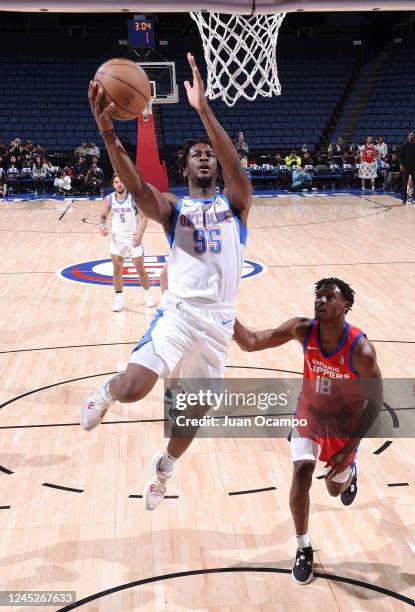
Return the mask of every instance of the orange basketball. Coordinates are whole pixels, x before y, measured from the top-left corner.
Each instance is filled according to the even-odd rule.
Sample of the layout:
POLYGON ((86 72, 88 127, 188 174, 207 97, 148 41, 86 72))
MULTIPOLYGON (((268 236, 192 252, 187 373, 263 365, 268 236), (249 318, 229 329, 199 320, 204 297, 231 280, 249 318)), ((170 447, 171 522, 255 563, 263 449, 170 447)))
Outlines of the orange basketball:
POLYGON ((127 59, 119 58, 110 60, 102 64, 98 69, 94 78, 102 87, 105 93, 104 105, 114 101, 115 107, 111 114, 115 119, 124 120, 134 119, 142 112, 150 100, 151 94, 151 87, 150 82, 145 72, 139 64, 127 59))

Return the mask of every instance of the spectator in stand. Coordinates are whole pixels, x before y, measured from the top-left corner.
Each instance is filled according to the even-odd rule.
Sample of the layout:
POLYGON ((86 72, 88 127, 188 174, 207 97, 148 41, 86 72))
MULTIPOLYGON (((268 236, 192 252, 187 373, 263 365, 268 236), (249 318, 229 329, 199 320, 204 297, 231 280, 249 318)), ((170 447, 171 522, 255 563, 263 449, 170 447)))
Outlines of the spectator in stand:
POLYGON ((16 160, 18 159, 20 151, 19 150, 19 145, 16 139, 10 140, 10 144, 8 148, 7 155, 10 164, 10 161, 12 156, 16 158, 16 160))
POLYGON ((91 141, 91 142, 88 149, 87 160, 90 163, 92 163, 92 160, 95 156, 95 158, 99 159, 100 155, 100 150, 99 148, 94 141, 91 141))
POLYGON ((388 153, 388 149, 387 144, 383 142, 383 137, 381 136, 377 136, 376 143, 375 147, 378 155, 378 159, 385 160, 385 157, 386 159, 388 153))
POLYGON ((385 180, 384 189, 387 191, 395 191, 401 180, 401 174, 399 161, 397 152, 393 152, 388 161, 388 167, 385 174, 385 180))
POLYGON ((103 194, 103 178, 104 178, 102 170, 94 163, 89 170, 85 178, 85 183, 86 195, 92 195, 103 194))
POLYGON ((343 167, 345 165, 349 165, 353 162, 352 161, 349 157, 348 153, 345 150, 345 153, 344 151, 340 160, 340 164, 339 165, 343 167))
POLYGON ((56 178, 54 180, 54 186, 58 188, 59 192, 64 194, 64 195, 70 192, 71 188, 71 177, 64 174, 63 170, 60 170, 57 174, 56 178))
POLYGON ((86 140, 84 140, 81 145, 77 147, 74 153, 74 157, 78 158, 81 156, 86 159, 87 155, 88 155, 89 149, 88 144, 86 140))
POLYGON ((318 151, 316 154, 315 159, 315 166, 322 165, 326 165, 326 162, 324 158, 323 157, 322 153, 318 151))
POLYGON ((301 165, 303 169, 307 166, 314 166, 314 162, 310 155, 311 154, 307 151, 304 151, 303 156, 301 163, 301 165))
POLYGON ((333 156, 334 162, 332 163, 336 163, 339 164, 342 156, 345 150, 345 147, 344 142, 341 136, 338 136, 335 143, 331 143, 328 148, 328 153, 329 153, 333 156))
POLYGON ((45 195, 45 181, 47 174, 47 169, 43 166, 41 157, 37 156, 33 165, 32 170, 32 174, 34 178, 34 184, 35 196, 41 191, 45 195))
POLYGON ((75 173, 73 168, 70 162, 68 161, 65 166, 63 170, 65 176, 73 177, 75 173))
POLYGON ((340 163, 341 170, 342 174, 342 179, 341 184, 343 187, 352 188, 355 177, 355 168, 352 162, 347 151, 344 151, 341 158, 340 163))
POLYGON ((34 178, 32 172, 32 161, 30 155, 25 155, 25 158, 21 165, 20 177, 19 182, 23 192, 33 192, 34 188, 34 178))
POLYGON ((293 165, 300 166, 301 164, 301 159, 297 154, 295 150, 296 149, 292 149, 290 154, 288 154, 285 158, 285 163, 289 168, 293 165))
POLYGON ((240 131, 238 135, 238 140, 235 145, 236 152, 237 152, 239 156, 241 161, 241 166, 242 164, 242 160, 246 160, 246 164, 245 167, 247 167, 248 158, 249 152, 249 147, 247 143, 246 143, 244 139, 244 135, 243 131, 240 131))
POLYGON ((361 161, 359 169, 359 177, 362 181, 362 192, 365 192, 365 183, 367 179, 371 179, 372 191, 375 191, 375 180, 377 176, 377 152, 372 142, 372 138, 368 135, 365 145, 360 146, 360 153, 361 161))
POLYGON ((16 156, 12 155, 10 158, 9 166, 7 170, 7 182, 9 193, 11 188, 13 192, 18 186, 18 179, 20 175, 20 170, 18 166, 18 161, 16 156))
POLYGON ((28 141, 27 139, 26 147, 25 145, 26 150, 31 157, 33 157, 34 156, 36 152, 36 148, 34 145, 32 140, 30 138, 28 141))
POLYGON ((31 157, 32 158, 35 153, 36 149, 35 145, 33 144, 33 140, 27 140, 25 145, 24 146, 25 153, 31 157))
POLYGON ((77 162, 74 166, 74 175, 72 181, 72 185, 73 189, 83 192, 85 184, 85 178, 88 171, 84 156, 79 156, 77 162))
POLYGON ((7 177, 6 179, 7 173, 7 162, 1 154, 0 156, 0 191, 3 197, 5 197, 7 193, 7 177))
POLYGON ((5 144, 0 141, 0 157, 4 158, 6 156, 7 152, 7 148, 5 144))
POLYGON ((327 155, 325 163, 328 167, 333 164, 336 164, 336 162, 331 152, 328 152, 327 155))
POLYGON ((19 164, 23 164, 26 158, 26 155, 29 155, 28 151, 26 150, 26 146, 19 137, 14 141, 17 143, 18 147, 17 157, 19 164))
POLYGON ((399 157, 400 167, 402 174, 402 204, 406 204, 407 202, 408 181, 411 176, 413 184, 415 176, 415 135, 413 131, 409 131, 407 138, 407 141, 401 145, 399 157))
POLYGON ((277 168, 278 167, 282 165, 286 165, 280 153, 276 153, 274 159, 274 164, 277 168))
POLYGON ((46 171, 46 173, 49 173, 52 169, 52 165, 51 163, 46 156, 42 156, 41 158, 42 166, 46 171))

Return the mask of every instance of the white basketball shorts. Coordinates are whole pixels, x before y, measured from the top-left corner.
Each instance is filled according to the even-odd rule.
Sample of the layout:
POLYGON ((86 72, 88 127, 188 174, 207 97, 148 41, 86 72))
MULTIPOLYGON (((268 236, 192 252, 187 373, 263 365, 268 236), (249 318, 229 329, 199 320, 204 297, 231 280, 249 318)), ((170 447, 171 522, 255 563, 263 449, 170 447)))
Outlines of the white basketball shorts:
MULTIPOLYGON (((294 428, 291 433, 291 438, 290 443, 292 459, 293 462, 300 461, 317 461, 320 451, 320 445, 315 441, 305 437, 300 436, 297 430, 294 428)), ((351 468, 350 466, 343 471, 337 474, 332 480, 333 482, 342 483, 346 483, 350 475, 351 468)), ((330 469, 331 468, 326 468, 326 475, 330 469)))
POLYGON ((113 234, 111 241, 110 254, 120 256, 125 258, 129 256, 131 259, 145 256, 144 255, 144 249, 142 244, 136 247, 133 246, 133 235, 129 234, 127 235, 117 234, 113 234))
POLYGON ((232 337, 235 319, 235 308, 233 304, 219 305, 206 305, 202 308, 191 305, 178 298, 167 289, 163 294, 159 307, 147 331, 136 346, 130 359, 130 363, 137 363, 155 372, 164 379, 169 377, 177 363, 181 360, 181 378, 190 379, 223 379, 229 346, 232 337))

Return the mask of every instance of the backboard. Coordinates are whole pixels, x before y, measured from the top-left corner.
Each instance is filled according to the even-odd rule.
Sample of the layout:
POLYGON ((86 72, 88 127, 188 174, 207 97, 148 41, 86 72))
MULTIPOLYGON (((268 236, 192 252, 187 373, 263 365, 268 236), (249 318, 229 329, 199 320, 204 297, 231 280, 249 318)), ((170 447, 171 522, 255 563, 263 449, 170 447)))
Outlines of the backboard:
POLYGON ((202 4, 196 0, 145 0, 139 3, 135 0, 125 0, 121 3, 117 0, 0 0, 0 10, 6 11, 41 12, 72 12, 76 13, 89 12, 112 12, 116 13, 121 12, 135 14, 138 10, 143 13, 158 13, 204 11, 223 13, 255 14, 281 12, 295 12, 318 11, 325 12, 342 11, 346 12, 390 10, 397 11, 414 9, 414 0, 408 0, 206 0, 202 4))

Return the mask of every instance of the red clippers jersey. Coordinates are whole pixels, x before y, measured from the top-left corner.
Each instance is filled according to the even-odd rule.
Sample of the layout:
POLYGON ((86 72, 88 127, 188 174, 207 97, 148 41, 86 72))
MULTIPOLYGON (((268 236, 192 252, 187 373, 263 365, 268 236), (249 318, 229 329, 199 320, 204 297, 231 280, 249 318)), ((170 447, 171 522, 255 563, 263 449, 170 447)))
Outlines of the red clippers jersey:
POLYGON ((373 144, 369 145, 367 143, 364 147, 363 154, 363 160, 369 163, 372 163, 375 159, 375 148, 373 144))
POLYGON ((300 435, 313 439, 320 443, 322 450, 320 459, 327 460, 344 445, 347 440, 353 433, 363 411, 365 401, 359 382, 359 375, 353 368, 353 351, 360 339, 366 335, 359 329, 347 323, 342 337, 337 347, 329 353, 323 349, 320 339, 320 327, 318 321, 312 320, 307 330, 303 346, 304 354, 304 363, 303 386, 299 397, 296 415, 297 419, 307 419, 307 426, 297 426, 300 435))

